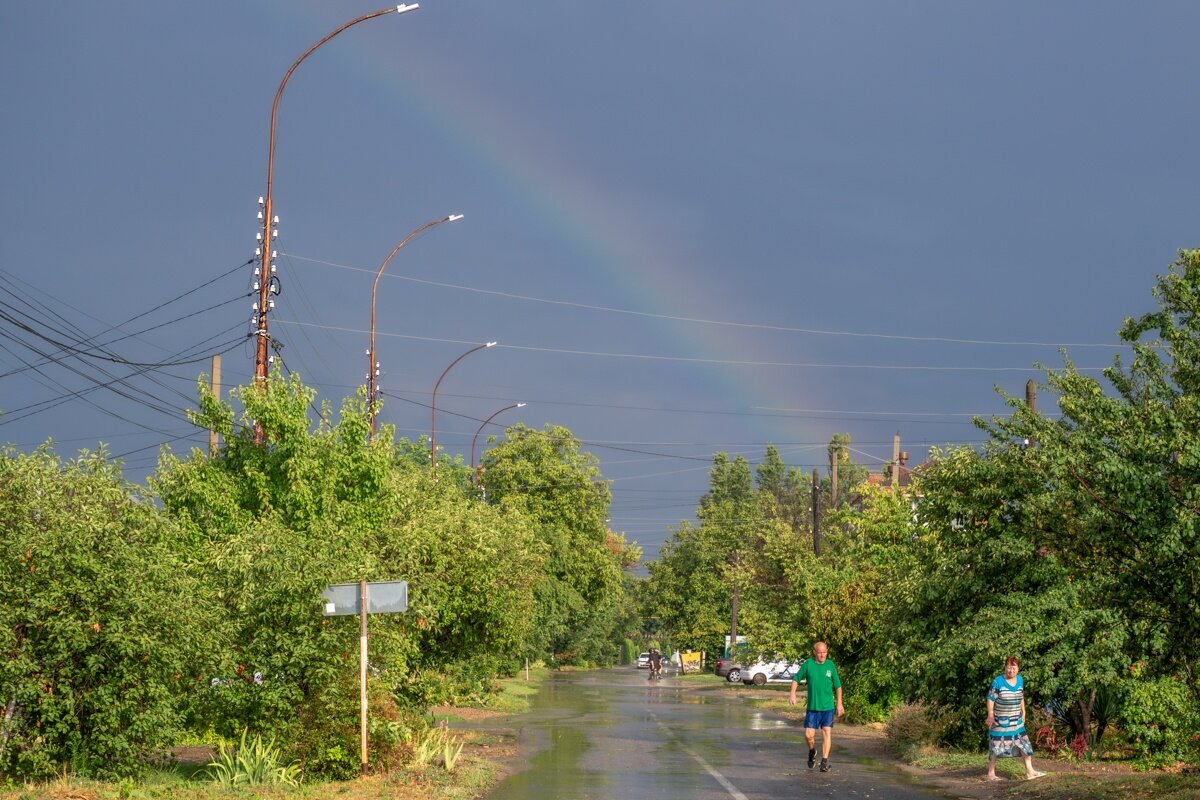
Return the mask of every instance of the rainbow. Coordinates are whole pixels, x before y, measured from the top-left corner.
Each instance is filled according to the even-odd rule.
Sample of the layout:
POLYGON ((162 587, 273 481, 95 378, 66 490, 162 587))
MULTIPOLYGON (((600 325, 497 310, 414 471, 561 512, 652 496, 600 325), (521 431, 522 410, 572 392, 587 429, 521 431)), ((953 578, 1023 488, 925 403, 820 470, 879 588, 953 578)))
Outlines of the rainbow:
MULTIPOLYGON (((622 218, 621 210, 605 195, 596 191, 592 180, 576 172, 577 155, 552 152, 534 129, 489 97, 470 94, 471 81, 453 79, 457 65, 432 46, 421 47, 421 58, 430 65, 422 74, 444 76, 438 80, 406 81, 386 59, 382 44, 332 48, 320 57, 340 60, 412 109, 414 122, 434 127, 441 140, 452 143, 464 162, 474 164, 508 187, 534 217, 545 220, 574 251, 577 266, 605 276, 629 299, 627 307, 665 316, 697 316, 695 307, 720 308, 718 288, 705 283, 705 275, 689 269, 685 259, 671 250, 670 242, 638 233, 641 224, 622 218), (688 308, 677 304, 681 286, 687 286, 688 308)), ((652 351, 716 360, 745 360, 745 353, 736 349, 730 331, 719 326, 664 322, 659 322, 663 346, 652 351)), ((703 374, 709 395, 730 398, 739 411, 774 405, 769 370, 712 366, 703 374)), ((327 32, 328 15, 284 0, 260 0, 278 24, 314 41, 327 32)), ((781 416, 765 415, 752 419, 762 442, 805 441, 795 426, 804 423, 781 416)), ((414 14, 437 13, 424 7, 414 14)))

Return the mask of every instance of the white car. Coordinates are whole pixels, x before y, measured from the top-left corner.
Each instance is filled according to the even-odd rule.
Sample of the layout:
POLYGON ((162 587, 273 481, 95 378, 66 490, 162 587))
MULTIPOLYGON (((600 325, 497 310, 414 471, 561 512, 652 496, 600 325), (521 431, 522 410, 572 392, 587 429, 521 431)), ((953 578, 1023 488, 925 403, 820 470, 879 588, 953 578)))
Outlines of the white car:
POLYGON ((650 652, 639 653, 636 663, 636 667, 640 669, 644 668, 648 669, 650 666, 650 652))
POLYGON ((761 659, 755 663, 744 668, 741 672, 741 679, 744 684, 752 684, 760 686, 770 683, 791 683, 793 676, 798 672, 805 659, 791 661, 787 659, 780 659, 769 661, 761 659))

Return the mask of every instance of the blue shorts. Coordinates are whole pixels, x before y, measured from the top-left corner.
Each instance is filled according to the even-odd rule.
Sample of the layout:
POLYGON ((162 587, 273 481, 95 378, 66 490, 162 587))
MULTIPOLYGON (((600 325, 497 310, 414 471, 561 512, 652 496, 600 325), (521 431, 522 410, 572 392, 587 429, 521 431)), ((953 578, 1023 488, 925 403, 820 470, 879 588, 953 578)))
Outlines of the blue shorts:
POLYGON ((807 711, 805 717, 805 729, 832 728, 834 724, 835 713, 834 709, 820 711, 807 711))

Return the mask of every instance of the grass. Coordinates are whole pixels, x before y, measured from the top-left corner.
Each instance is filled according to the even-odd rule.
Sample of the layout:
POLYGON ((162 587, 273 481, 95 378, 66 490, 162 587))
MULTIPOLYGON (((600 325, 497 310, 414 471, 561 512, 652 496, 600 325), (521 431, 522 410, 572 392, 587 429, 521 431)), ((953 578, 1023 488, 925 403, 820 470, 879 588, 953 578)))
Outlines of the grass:
POLYGON ((1200 773, 1140 773, 1117 776, 1113 775, 1056 774, 1052 780, 1045 782, 1039 781, 1022 785, 1019 796, 1031 800, 1129 800, 1133 798, 1154 798, 1158 800, 1197 800, 1200 796, 1200 773))
MULTIPOLYGON (((370 776, 346 782, 312 782, 295 787, 277 786, 255 786, 252 791, 240 786, 223 786, 211 781, 204 765, 177 765, 150 768, 136 780, 96 781, 69 776, 46 783, 0 788, 0 800, 252 800, 325 800, 467 800, 481 795, 502 775, 502 765, 491 757, 491 752, 501 752, 512 740, 499 732, 456 731, 455 735, 466 739, 466 747, 452 772, 440 766, 430 766, 424 769, 370 776)), ((499 680, 500 690, 479 706, 483 709, 502 714, 517 714, 529 710, 530 701, 549 672, 545 667, 530 670, 530 680, 526 682, 524 669, 516 677, 499 680)), ((453 710, 439 718, 459 718, 453 710)))
POLYGON ((507 714, 519 714, 529 710, 531 698, 536 694, 541 684, 549 674, 549 670, 543 667, 529 669, 529 681, 524 680, 526 674, 523 669, 515 677, 501 679, 499 683, 501 688, 500 692, 488 696, 482 707, 507 714))
MULTIPOLYGON (((999 776, 1009 779, 1013 783, 1001 784, 1004 797, 1032 800, 1129 800, 1133 798, 1155 798, 1159 800, 1200 800, 1200 772, 1149 772, 1132 770, 1129 762, 1073 762, 1052 761, 1035 755, 1035 768, 1046 770, 1048 764, 1053 764, 1046 778, 1035 782, 1025 782, 1023 763, 1017 759, 999 759, 995 769, 999 776)), ((966 773, 979 776, 986 770, 988 754, 940 749, 924 746, 911 748, 899 756, 902 761, 922 769, 966 773)))

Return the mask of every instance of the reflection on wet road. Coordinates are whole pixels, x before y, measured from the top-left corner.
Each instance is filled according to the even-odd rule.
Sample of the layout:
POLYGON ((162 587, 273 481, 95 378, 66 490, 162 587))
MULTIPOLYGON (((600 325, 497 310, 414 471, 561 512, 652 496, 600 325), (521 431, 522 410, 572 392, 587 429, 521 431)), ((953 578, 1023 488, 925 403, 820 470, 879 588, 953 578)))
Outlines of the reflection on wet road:
POLYGON ((852 758, 835 745, 829 774, 806 768, 803 730, 771 714, 748 706, 725 692, 694 691, 669 677, 660 682, 647 682, 645 673, 629 669, 552 674, 535 699, 530 713, 519 719, 522 743, 532 752, 528 768, 505 779, 489 796, 489 800, 566 799, 657 800, 749 800, 803 797, 874 798, 881 800, 921 800, 946 797, 908 782, 902 774, 866 759, 852 758))

